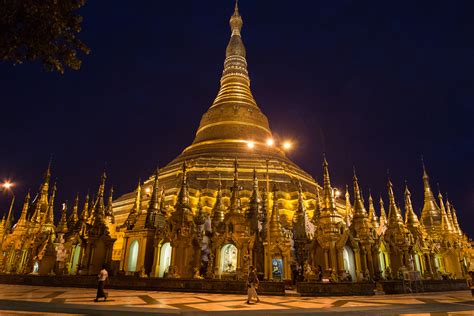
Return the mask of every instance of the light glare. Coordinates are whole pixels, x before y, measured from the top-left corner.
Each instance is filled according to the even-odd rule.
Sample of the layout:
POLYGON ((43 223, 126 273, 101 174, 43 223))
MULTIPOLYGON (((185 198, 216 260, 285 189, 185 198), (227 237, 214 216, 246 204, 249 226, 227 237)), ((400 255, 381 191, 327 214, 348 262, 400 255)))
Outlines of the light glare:
POLYGON ((253 147, 254 149, 255 144, 253 143, 255 142, 249 141, 247 143, 248 148, 252 149, 253 147))
POLYGON ((288 150, 292 148, 292 144, 288 141, 286 141, 285 143, 284 141, 283 148, 286 150, 288 150))
POLYGON ((7 190, 11 188, 13 185, 11 182, 7 181, 5 181, 2 186, 3 186, 3 188, 7 189, 7 190))
POLYGON ((268 139, 266 143, 268 147, 269 146, 273 146, 274 144, 274 140, 270 138, 271 139, 268 139))

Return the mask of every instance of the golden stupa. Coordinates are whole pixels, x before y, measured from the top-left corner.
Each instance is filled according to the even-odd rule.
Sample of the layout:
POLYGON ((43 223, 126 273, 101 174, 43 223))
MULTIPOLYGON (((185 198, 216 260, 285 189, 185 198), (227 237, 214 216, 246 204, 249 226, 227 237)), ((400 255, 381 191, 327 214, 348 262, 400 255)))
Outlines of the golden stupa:
MULTIPOLYGON (((229 188, 233 177, 234 159, 238 160, 239 181, 242 188, 241 196, 243 204, 249 201, 252 189, 252 176, 255 168, 259 179, 264 180, 267 174, 271 183, 277 183, 284 199, 288 201, 290 205, 281 205, 283 212, 293 210, 297 200, 297 182, 300 181, 308 198, 314 198, 317 184, 311 176, 286 157, 285 152, 279 144, 268 145, 268 141, 273 139, 268 120, 257 104, 250 88, 250 80, 247 68, 246 51, 241 35, 243 21, 236 5, 234 13, 230 19, 231 37, 226 49, 226 55, 218 94, 208 111, 203 115, 193 143, 183 150, 179 156, 160 170, 159 180, 165 191, 167 206, 173 208, 180 184, 182 163, 186 162, 188 168, 190 192, 193 206, 197 204, 197 191, 201 190, 204 208, 209 211, 214 203, 219 180, 221 179, 223 188, 229 188)), ((135 200, 135 193, 128 193, 114 201, 114 214, 118 224, 123 223, 127 217, 131 206, 135 200)), ((143 184, 152 187, 154 175, 143 184)), ((228 203, 229 191, 224 191, 224 203, 228 203)), ((149 195, 143 197, 144 206, 148 203, 149 195)))

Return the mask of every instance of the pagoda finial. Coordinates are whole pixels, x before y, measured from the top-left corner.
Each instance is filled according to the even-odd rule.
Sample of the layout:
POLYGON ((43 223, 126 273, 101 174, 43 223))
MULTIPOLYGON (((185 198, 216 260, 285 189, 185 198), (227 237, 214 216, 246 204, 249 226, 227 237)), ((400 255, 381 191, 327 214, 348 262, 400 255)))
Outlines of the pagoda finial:
POLYGON ((270 231, 270 238, 277 238, 281 236, 282 234, 282 228, 281 226, 279 210, 277 194, 278 194, 278 189, 275 183, 273 186, 273 206, 269 225, 270 231))
POLYGON ((50 226, 54 226, 54 202, 57 189, 56 181, 55 180, 53 187, 51 195, 49 201, 48 205, 48 209, 45 215, 43 223, 45 226, 42 227, 45 228, 46 228, 50 226))
POLYGON ((136 192, 135 203, 133 212, 140 213, 141 209, 141 178, 138 179, 138 180, 136 192))
POLYGON ((27 194, 25 197, 23 206, 20 217, 18 221, 18 223, 22 223, 26 222, 29 205, 30 197, 30 190, 28 190, 27 194))
POLYGON ((388 223, 390 227, 390 225, 396 223, 403 223, 403 219, 400 211, 396 204, 393 190, 393 186, 391 181, 389 178, 387 188, 388 186, 389 206, 388 223))
POLYGON ((234 163, 233 184, 232 189, 232 193, 230 201, 230 212, 235 212, 240 213, 240 204, 239 191, 240 189, 238 183, 238 165, 237 158, 235 158, 234 163))
POLYGON ((238 6, 238 1, 235 2, 234 12, 229 21, 233 37, 235 35, 240 36, 240 32, 243 24, 243 21, 239 13, 238 6))
POLYGON ((439 183, 437 183, 439 204, 441 212, 442 227, 445 232, 449 234, 453 232, 453 227, 452 220, 449 216, 444 204, 443 197, 441 193, 440 187, 439 183))
POLYGON ((188 182, 187 167, 186 161, 184 161, 182 165, 182 181, 180 190, 178 194, 178 199, 177 203, 181 206, 190 209, 189 204, 188 182))
POLYGON ((415 212, 414 212, 411 200, 411 193, 408 188, 407 181, 405 181, 405 194, 404 192, 405 198, 405 223, 409 226, 415 227, 420 225, 419 220, 415 212))
POLYGON ((423 158, 422 159, 423 176, 422 177, 424 189, 424 203, 421 215, 421 219, 424 226, 428 229, 441 228, 442 223, 442 216, 441 211, 439 207, 436 202, 435 198, 430 185, 429 178, 423 158))
POLYGON ((354 217, 365 217, 367 216, 367 212, 364 205, 362 200, 361 195, 360 189, 357 176, 356 174, 355 167, 354 168, 353 180, 354 190, 354 217))
POLYGON ((155 171, 155 174, 151 196, 149 203, 148 209, 148 213, 158 212, 159 208, 159 180, 158 182, 159 174, 159 168, 157 167, 155 171))
POLYGON ((384 202, 382 198, 382 196, 380 196, 379 204, 380 206, 380 216, 379 218, 380 222, 380 226, 385 226, 387 223, 387 217, 386 212, 384 206, 384 202))
POLYGON ((378 228, 379 226, 378 220, 373 202, 372 193, 371 195, 371 191, 369 188, 369 197, 368 201, 369 205, 368 212, 368 217, 374 228, 378 228))
POLYGON ((73 227, 78 221, 79 217, 78 219, 79 200, 79 193, 77 193, 74 201, 73 208, 72 212, 69 218, 69 222, 68 223, 69 227, 73 227))
POLYGON ((224 206, 222 202, 222 194, 221 189, 222 191, 221 179, 220 172, 219 174, 218 187, 216 196, 216 200, 212 211, 212 219, 211 221, 213 229, 221 222, 224 220, 224 206))
POLYGON ((325 154, 323 154, 323 188, 324 208, 327 210, 332 210, 336 211, 334 194, 332 189, 331 186, 330 178, 328 164, 325 154))
POLYGON ((57 227, 57 231, 58 233, 62 233, 64 234, 68 232, 67 213, 67 201, 62 204, 61 217, 57 227))

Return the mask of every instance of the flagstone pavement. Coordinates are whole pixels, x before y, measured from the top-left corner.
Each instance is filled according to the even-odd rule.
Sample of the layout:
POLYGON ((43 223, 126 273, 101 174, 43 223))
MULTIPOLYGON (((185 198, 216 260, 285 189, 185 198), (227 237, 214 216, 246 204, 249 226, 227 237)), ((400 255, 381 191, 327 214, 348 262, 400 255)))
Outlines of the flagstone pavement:
POLYGON ((106 302, 94 303, 95 289, 46 287, 0 284, 0 315, 185 315, 301 315, 308 314, 321 316, 330 314, 343 315, 380 315, 457 316, 474 315, 474 301, 469 291, 418 294, 406 295, 382 295, 359 297, 352 296, 346 297, 330 297, 260 296, 261 302, 257 304, 246 305, 246 296, 239 295, 166 292, 122 290, 108 290, 109 298, 106 302))

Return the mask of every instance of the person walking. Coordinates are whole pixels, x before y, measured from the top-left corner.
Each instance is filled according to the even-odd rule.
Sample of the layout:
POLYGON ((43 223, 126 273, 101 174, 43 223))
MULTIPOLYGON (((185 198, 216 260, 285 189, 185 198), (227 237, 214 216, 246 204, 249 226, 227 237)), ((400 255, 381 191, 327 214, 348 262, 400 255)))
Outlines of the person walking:
POLYGON ((97 295, 94 301, 97 302, 99 298, 104 298, 104 300, 105 302, 108 296, 107 293, 104 292, 104 287, 105 283, 108 278, 108 273, 106 269, 106 265, 104 264, 98 275, 98 284, 97 295))
POLYGON ((259 282, 256 269, 252 266, 250 266, 249 271, 247 283, 248 295, 247 304, 250 304, 250 302, 255 296, 257 304, 260 300, 256 291, 256 289, 258 286, 259 282))

